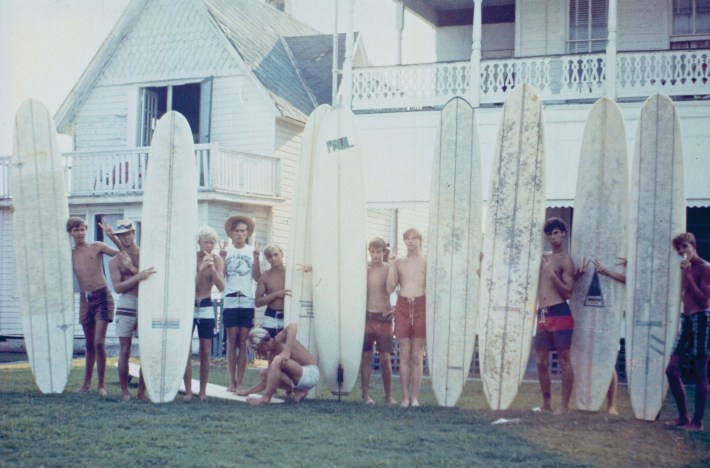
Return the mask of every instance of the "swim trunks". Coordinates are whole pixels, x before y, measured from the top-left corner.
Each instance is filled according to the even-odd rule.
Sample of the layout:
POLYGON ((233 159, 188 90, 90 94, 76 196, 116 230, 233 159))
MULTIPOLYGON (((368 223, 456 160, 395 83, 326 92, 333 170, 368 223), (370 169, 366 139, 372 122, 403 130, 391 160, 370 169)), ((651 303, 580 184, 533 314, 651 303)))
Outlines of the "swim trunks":
POLYGON ((223 310, 224 318, 224 324, 225 328, 231 328, 236 327, 249 328, 253 328, 254 312, 254 308, 226 308, 223 310))
POLYGON ((320 379, 319 369, 317 365, 309 365, 303 367, 303 372, 301 377, 299 381, 296 385, 292 385, 293 390, 309 390, 317 385, 320 379))
POLYGON ((193 319, 193 332, 195 327, 197 327, 199 339, 211 339, 214 334, 215 323, 214 314, 214 307, 211 298, 204 298, 199 301, 195 301, 195 305, 193 319))
POLYGON ((363 346, 363 352, 372 352, 374 343, 377 343, 377 347, 378 351, 391 354, 393 351, 393 333, 392 316, 385 318, 385 314, 381 312, 366 312, 365 334, 363 346))
POLYGON ((426 338, 426 297, 422 296, 414 298, 409 298, 398 295, 395 311, 395 317, 394 334, 399 338, 426 338))
POLYGON ((681 319, 680 330, 676 339, 672 354, 673 355, 683 356, 689 354, 694 357, 704 358, 710 355, 710 311, 700 311, 689 315, 682 314, 681 319))
POLYGON ((284 329, 284 314, 282 310, 277 310, 267 307, 263 320, 262 327, 267 330, 273 339, 278 333, 284 329))
POLYGON ((574 321, 567 301, 547 307, 538 309, 537 316, 537 331, 535 337, 535 350, 557 350, 570 348, 574 325, 574 321))
POLYGON ((107 286, 93 291, 80 293, 80 323, 83 325, 95 325, 97 320, 102 320, 110 323, 113 321, 114 305, 113 297, 107 286))
POLYGON ((130 294, 120 294, 116 303, 115 324, 116 336, 120 338, 132 338, 137 331, 137 296, 130 294))

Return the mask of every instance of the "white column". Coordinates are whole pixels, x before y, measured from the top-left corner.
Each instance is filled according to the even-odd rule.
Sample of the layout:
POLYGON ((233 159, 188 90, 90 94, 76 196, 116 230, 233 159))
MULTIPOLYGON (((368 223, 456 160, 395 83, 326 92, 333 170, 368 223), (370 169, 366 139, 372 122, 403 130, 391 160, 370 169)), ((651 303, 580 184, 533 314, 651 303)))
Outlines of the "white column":
POLYGON ((348 6, 347 17, 346 45, 345 58, 343 66, 343 79, 342 83, 343 95, 342 101, 343 105, 351 110, 352 100, 353 66, 354 48, 354 8, 355 0, 349 0, 348 6))
POLYGON ((605 72, 606 76, 606 83, 605 96, 613 100, 616 100, 617 70, 617 0, 608 0, 608 33, 606 53, 606 68, 605 72))
POLYGON ((397 33, 396 40, 396 58, 395 65, 402 65, 402 44, 404 21, 404 14, 405 10, 403 0, 397 0, 396 5, 396 29, 397 33))
POLYGON ((475 108, 480 106, 480 81, 481 59, 482 16, 482 0, 473 0, 474 6, 474 12, 472 34, 472 49, 470 63, 470 82, 471 88, 469 92, 471 105, 475 108))

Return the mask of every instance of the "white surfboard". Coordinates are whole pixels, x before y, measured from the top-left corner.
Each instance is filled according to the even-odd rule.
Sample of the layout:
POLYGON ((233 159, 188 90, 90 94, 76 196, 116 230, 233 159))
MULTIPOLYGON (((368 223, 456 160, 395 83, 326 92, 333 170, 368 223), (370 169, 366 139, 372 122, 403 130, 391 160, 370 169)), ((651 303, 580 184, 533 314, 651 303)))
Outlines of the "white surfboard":
MULTIPOLYGON (((312 265, 311 252, 311 194, 314 152, 321 124, 330 109, 330 105, 320 105, 309 116, 303 133, 300 157, 300 163, 289 221, 289 240, 285 280, 285 288, 291 291, 291 295, 285 297, 284 323, 297 323, 297 339, 316 357, 317 353, 313 309, 312 272, 304 272, 303 265, 312 265)), ((317 391, 316 386, 309 391, 308 398, 313 398, 317 391)))
POLYGON ((426 306, 427 314, 427 360, 435 397, 441 406, 455 407, 468 377, 474 350, 476 317, 478 313, 478 297, 479 277, 477 272, 482 244, 481 229, 481 215, 482 203, 479 142, 473 108, 464 99, 454 98, 447 103, 441 112, 439 145, 433 161, 429 217, 426 306))
POLYGON ((626 293, 626 363, 628 387, 635 416, 639 419, 656 420, 668 387, 665 372, 677 332, 680 309, 680 259, 670 243, 674 236, 685 231, 685 214, 684 169, 680 128, 677 112, 671 100, 666 95, 656 94, 647 99, 641 110, 636 138, 630 188, 627 284, 626 293))
POLYGON ((195 246, 195 233, 197 226, 197 191, 193 137, 188 122, 180 113, 170 111, 159 120, 152 139, 149 155, 142 215, 141 266, 156 268, 156 273, 139 284, 138 307, 139 347, 146 385, 152 401, 156 403, 173 401, 184 373, 191 340, 193 317, 196 263, 195 246))
POLYGON ((317 139, 312 182, 311 242, 314 247, 311 252, 313 269, 313 304, 319 364, 329 389, 335 394, 349 395, 358 375, 364 336, 366 297, 366 214, 360 141, 354 117, 351 111, 341 106, 334 106, 324 119, 317 139))
MULTIPOLYGON (((262 396, 258 394, 251 394, 247 396, 238 396, 228 391, 226 387, 210 383, 208 383, 206 387, 206 395, 209 397, 241 402, 247 402, 248 398, 259 398, 262 396)), ((129 363, 129 376, 135 378, 139 378, 140 374, 140 365, 133 363, 129 363)), ((191 379, 191 390, 195 398, 199 395, 200 387, 199 380, 191 379)), ((180 384, 178 392, 185 393, 186 389, 183 380, 180 384)), ((277 398, 272 398, 270 403, 284 403, 284 400, 277 398)))
POLYGON ((42 393, 61 393, 65 388, 70 370, 73 352, 74 316, 71 245, 65 226, 69 216, 63 164, 56 137, 56 126, 46 107, 36 100, 27 100, 18 110, 15 118, 13 155, 10 170, 12 192, 15 211, 12 217, 15 264, 15 277, 21 312, 25 345, 35 381, 42 393))
POLYGON ((524 374, 530 352, 534 324, 545 212, 543 113, 541 101, 535 89, 527 84, 517 85, 506 100, 500 122, 491 176, 484 235, 484 256, 482 260, 479 327, 479 355, 484 392, 491 409, 507 409, 515 397, 524 374))
MULTIPOLYGON (((579 160, 571 245, 571 252, 576 267, 582 266, 584 260, 598 259, 608 269, 624 273, 625 269, 618 265, 619 257, 626 258, 628 191, 628 165, 624 122, 619 107, 609 98, 601 98, 592 108, 586 122, 579 160)), ((624 284, 596 273, 594 265, 590 263, 583 277, 577 279, 569 304, 575 321, 571 350, 571 356, 574 372, 574 387, 577 409, 597 412, 605 399, 613 373, 619 346, 620 330, 625 301, 624 284)))

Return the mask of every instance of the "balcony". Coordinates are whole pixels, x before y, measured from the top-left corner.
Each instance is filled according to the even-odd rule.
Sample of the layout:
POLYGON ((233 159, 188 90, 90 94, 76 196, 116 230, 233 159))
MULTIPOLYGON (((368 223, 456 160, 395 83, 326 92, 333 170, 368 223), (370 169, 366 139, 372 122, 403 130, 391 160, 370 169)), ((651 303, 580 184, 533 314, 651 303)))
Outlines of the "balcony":
MULTIPOLYGON (((533 57, 499 60, 481 60, 479 95, 481 104, 501 104, 512 87, 525 81, 536 88, 544 101, 594 100, 604 96, 607 78, 606 54, 591 54, 533 57)), ((352 108, 357 111, 397 110, 412 110, 441 107, 454 96, 470 97, 470 62, 459 62, 360 68, 354 70, 352 108)), ((616 67, 616 98, 642 99, 655 92, 662 92, 670 96, 710 95, 709 80, 710 50, 618 53, 616 67)))
MULTIPOLYGON (((280 178, 280 160, 275 157, 250 154, 228 149, 214 143, 195 145, 195 158, 198 192, 213 192, 229 195, 257 198, 275 198, 279 196, 280 178)), ((91 151, 78 151, 63 154, 68 194, 72 197, 117 196, 141 195, 144 189, 145 175, 149 160, 148 155, 149 147, 124 149, 91 151)), ((11 188, 9 184, 9 157, 1 157, 0 162, 0 199, 10 198, 11 188)))

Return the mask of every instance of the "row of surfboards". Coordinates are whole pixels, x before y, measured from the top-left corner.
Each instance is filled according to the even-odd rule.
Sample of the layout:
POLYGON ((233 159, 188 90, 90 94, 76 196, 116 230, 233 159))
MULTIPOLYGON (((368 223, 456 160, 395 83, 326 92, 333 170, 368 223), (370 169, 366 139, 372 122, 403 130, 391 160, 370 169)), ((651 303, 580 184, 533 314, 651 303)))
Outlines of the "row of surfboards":
MULTIPOLYGON (((433 164, 427 280, 427 350, 435 397, 443 406, 455 406, 466 380, 473 355, 474 337, 478 334, 484 392, 492 409, 506 409, 514 399, 526 367, 532 335, 545 210, 544 129, 541 101, 532 86, 516 86, 504 105, 491 178, 485 240, 483 236, 480 161, 474 111, 466 101, 456 97, 443 108, 438 150, 433 164), (483 251, 479 277, 476 271, 483 251)), ((670 250, 670 236, 684 229, 683 169, 678 120, 671 100, 656 94, 643 105, 637 133, 629 205, 624 126, 618 107, 608 99, 599 100, 590 113, 582 145, 571 251, 577 264, 582 257, 593 257, 610 266, 618 256, 627 256, 627 365, 632 403, 637 416, 646 419, 656 416, 666 389, 663 374, 677 326, 679 273, 670 250)), ((286 281, 293 294, 286 298, 286 323, 298 322, 299 340, 318 356, 327 386, 334 394, 348 394, 357 379, 365 315, 350 312, 366 309, 366 217, 360 141, 353 113, 343 107, 322 105, 311 114, 303 134, 301 160, 291 216, 286 281), (303 265, 312 265, 312 272, 303 271, 303 265)), ((26 342, 35 379, 43 393, 62 392, 70 369, 73 333, 73 296, 71 292, 71 259, 63 225, 68 216, 63 170, 51 116, 39 102, 29 100, 17 111, 12 172, 16 211, 13 224, 18 267, 18 283, 26 342), (25 242, 40 223, 52 233, 39 251, 25 242)), ((142 264, 155 266, 158 273, 141 283, 139 297, 140 353, 148 390, 154 402, 171 401, 177 392, 190 342, 193 276, 184 272, 195 271, 193 233, 197 221, 194 152, 189 126, 182 116, 172 111, 159 120, 151 146, 143 209, 142 264)), ((624 297, 618 285, 597 277, 603 301, 579 305, 594 277, 591 270, 578 284, 571 305, 577 322, 574 345, 577 405, 583 409, 598 409, 611 376, 624 297)))
MULTIPOLYGON (((535 324, 536 301, 545 216, 545 155, 543 110, 539 95, 529 84, 517 86, 504 103, 491 175, 485 227, 481 221, 480 154, 474 111, 464 99, 454 98, 442 110, 439 145, 432 173, 427 283, 427 346, 434 393, 442 406, 456 405, 471 366, 476 333, 479 340, 479 356, 484 393, 492 409, 507 409, 514 399, 526 370, 535 324), (480 278, 476 271, 482 251, 480 278)), ((684 174, 679 122, 672 100, 658 93, 648 98, 641 109, 629 185, 625 127, 620 109, 611 99, 599 99, 588 115, 581 147, 570 250, 576 265, 593 258, 612 268, 620 257, 627 258, 626 285, 596 274, 592 264, 577 282, 570 305, 575 321, 572 350, 577 408, 598 411, 610 385, 618 350, 622 315, 626 310, 626 369, 632 405, 636 418, 654 420, 659 412, 667 387, 664 371, 672 350, 680 308, 680 263, 671 246, 671 237, 685 230, 684 174)))

